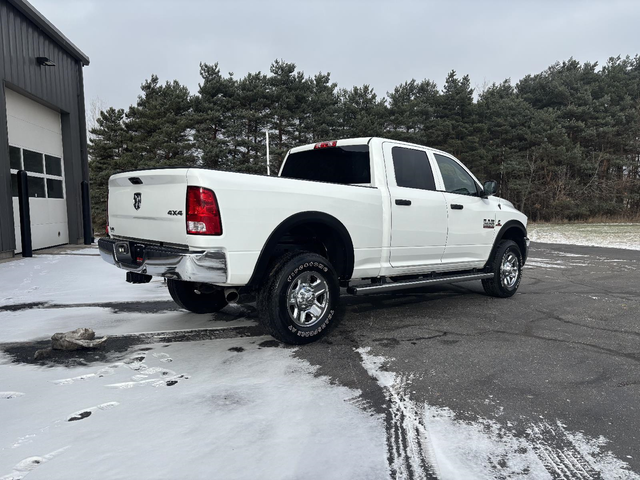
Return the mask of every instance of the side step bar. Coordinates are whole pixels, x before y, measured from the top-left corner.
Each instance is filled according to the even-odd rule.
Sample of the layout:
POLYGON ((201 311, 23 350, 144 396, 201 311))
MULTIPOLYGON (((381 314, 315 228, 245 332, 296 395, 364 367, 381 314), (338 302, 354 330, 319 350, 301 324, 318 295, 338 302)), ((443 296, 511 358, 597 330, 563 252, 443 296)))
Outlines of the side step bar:
POLYGON ((494 277, 494 273, 474 273, 460 275, 444 276, 436 278, 414 280, 402 282, 393 282, 381 284, 377 284, 357 286, 351 286, 347 288, 347 293, 354 295, 362 295, 387 292, 440 284, 446 284, 486 279, 494 277))

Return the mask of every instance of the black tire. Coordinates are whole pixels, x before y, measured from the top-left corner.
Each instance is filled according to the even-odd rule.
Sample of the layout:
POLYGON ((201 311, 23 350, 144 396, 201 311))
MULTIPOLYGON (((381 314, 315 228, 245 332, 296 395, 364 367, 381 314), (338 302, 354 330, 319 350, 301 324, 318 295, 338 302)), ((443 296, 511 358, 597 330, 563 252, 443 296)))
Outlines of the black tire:
POLYGON ((224 308, 227 304, 222 288, 213 285, 170 279, 168 279, 168 289, 171 296, 175 303, 182 308, 194 313, 203 314, 214 313, 224 308))
POLYGON ((340 292, 338 278, 334 268, 327 259, 314 253, 299 252, 292 254, 286 254, 280 260, 276 261, 258 295, 258 309, 261 321, 266 330, 275 338, 287 344, 306 344, 318 340, 337 322, 336 309, 340 292), (302 303, 289 304, 295 298, 302 303), (323 288, 327 291, 324 297, 321 292, 323 288))
POLYGON ((523 258, 519 247, 514 241, 508 240, 502 240, 498 245, 494 255, 489 264, 491 270, 494 274, 494 278, 482 280, 483 287, 486 294, 496 297, 505 298, 513 296, 516 292, 520 284, 522 277, 523 258), (514 261, 516 265, 515 278, 511 276, 511 282, 508 277, 503 282, 503 271, 502 266, 506 261, 513 266, 514 261), (510 257, 512 261, 509 261, 510 257))

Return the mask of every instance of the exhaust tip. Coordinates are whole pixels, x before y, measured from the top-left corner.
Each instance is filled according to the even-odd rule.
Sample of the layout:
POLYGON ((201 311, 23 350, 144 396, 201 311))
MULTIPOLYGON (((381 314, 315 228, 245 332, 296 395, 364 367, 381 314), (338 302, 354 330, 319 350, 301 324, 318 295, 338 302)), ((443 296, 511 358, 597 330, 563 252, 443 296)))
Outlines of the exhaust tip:
POLYGON ((235 289, 225 289, 225 299, 226 299, 228 303, 236 303, 239 297, 238 291, 235 289))

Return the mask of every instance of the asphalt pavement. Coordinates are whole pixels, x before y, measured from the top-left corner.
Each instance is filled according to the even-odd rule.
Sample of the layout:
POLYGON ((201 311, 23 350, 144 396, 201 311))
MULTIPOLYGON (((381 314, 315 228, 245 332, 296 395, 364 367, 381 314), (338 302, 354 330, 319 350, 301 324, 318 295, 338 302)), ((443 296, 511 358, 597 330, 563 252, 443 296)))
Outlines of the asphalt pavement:
MULTIPOLYGON (((299 349, 296 355, 320 367, 319 374, 328 375, 338 383, 362 390, 371 407, 383 414, 390 404, 374 379, 367 374, 355 349, 365 346, 371 347, 371 354, 389 358, 388 370, 411 378, 411 400, 449 408, 462 417, 491 419, 523 435, 531 435, 531 426, 543 418, 560 422, 567 430, 578 431, 594 438, 604 437, 610 441, 606 446, 617 457, 626 461, 635 472, 640 472, 640 251, 547 244, 533 244, 520 288, 514 297, 507 299, 492 298, 483 294, 480 281, 365 297, 343 297, 344 316, 339 326, 326 339, 299 349)), ((540 433, 546 443, 565 442, 553 425, 546 424, 547 432, 540 433)), ((388 435, 397 435, 389 418, 388 435)))

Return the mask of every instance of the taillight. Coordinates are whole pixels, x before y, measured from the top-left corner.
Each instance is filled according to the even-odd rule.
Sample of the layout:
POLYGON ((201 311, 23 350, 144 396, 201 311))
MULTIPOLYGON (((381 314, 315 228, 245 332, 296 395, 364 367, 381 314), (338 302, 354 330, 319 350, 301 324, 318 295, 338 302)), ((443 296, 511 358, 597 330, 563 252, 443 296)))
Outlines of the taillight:
POLYGON ((331 147, 336 147, 337 145, 337 141, 331 141, 329 142, 322 142, 315 144, 314 149, 317 149, 331 147))
POLYGON ((186 222, 188 234, 199 235, 222 235, 222 228, 220 214, 215 194, 212 190, 200 187, 192 186, 187 186, 187 211, 186 222))

